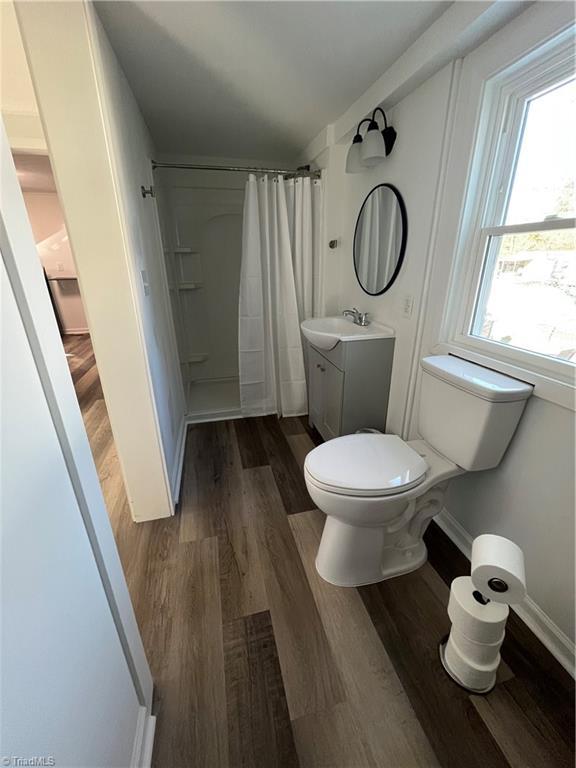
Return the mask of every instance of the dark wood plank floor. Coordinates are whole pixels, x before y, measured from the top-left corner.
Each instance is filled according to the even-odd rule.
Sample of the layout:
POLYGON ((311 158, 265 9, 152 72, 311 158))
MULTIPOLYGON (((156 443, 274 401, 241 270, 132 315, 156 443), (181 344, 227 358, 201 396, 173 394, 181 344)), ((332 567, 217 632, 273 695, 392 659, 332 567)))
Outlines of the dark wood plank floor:
POLYGON ((437 657, 437 643, 449 627, 446 609, 450 579, 469 571, 469 564, 433 523, 426 536, 430 562, 412 574, 357 590, 333 587, 319 577, 313 564, 324 520, 308 496, 301 470, 305 455, 320 440, 303 419, 255 419, 197 425, 189 428, 180 509, 172 519, 136 524, 131 521, 108 420, 88 336, 65 341, 72 372, 155 683, 158 720, 154 756, 155 768, 232 768, 300 766, 304 768, 386 768, 496 766, 554 768, 573 764, 573 681, 514 614, 509 622, 498 685, 485 697, 471 696, 447 679, 437 657))

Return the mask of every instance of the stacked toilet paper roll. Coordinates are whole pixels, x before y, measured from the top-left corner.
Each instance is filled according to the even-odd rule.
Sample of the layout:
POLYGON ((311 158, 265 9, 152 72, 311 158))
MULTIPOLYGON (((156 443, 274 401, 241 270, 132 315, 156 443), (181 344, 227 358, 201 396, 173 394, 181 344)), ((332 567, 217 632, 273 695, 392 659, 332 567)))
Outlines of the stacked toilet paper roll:
POLYGON ((484 535, 474 540, 472 551, 471 576, 458 577, 452 582, 448 610, 452 626, 447 642, 441 646, 441 657, 444 667, 457 682, 469 690, 479 693, 488 692, 495 685, 497 669, 500 663, 500 648, 504 639, 506 622, 509 612, 508 605, 520 602, 525 595, 525 581, 523 553, 516 544, 500 536, 484 535))
POLYGON ((493 687, 500 660, 500 648, 504 638, 506 621, 510 610, 507 605, 486 600, 476 589, 471 577, 466 576, 455 579, 452 583, 448 608, 448 614, 452 622, 452 628, 444 652, 444 662, 455 679, 466 688, 483 693, 493 687))
POLYGON ((519 603, 524 599, 526 592, 524 558, 522 550, 513 542, 503 537, 489 534, 484 534, 473 540, 471 560, 471 577, 475 587, 487 598, 493 601, 509 605, 519 603))

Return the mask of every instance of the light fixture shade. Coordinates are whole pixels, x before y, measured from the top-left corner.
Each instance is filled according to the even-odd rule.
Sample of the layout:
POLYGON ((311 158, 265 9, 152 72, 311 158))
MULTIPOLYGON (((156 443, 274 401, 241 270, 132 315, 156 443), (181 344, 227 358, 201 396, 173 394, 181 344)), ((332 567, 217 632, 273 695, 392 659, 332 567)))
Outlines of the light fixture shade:
POLYGON ((361 159, 364 166, 370 167, 379 164, 386 156, 386 149, 383 137, 375 121, 373 121, 370 126, 366 135, 361 145, 361 159))
POLYGON ((363 144, 362 138, 357 133, 348 151, 346 162, 346 173, 350 174, 363 172, 366 167, 362 162, 361 151, 363 144))

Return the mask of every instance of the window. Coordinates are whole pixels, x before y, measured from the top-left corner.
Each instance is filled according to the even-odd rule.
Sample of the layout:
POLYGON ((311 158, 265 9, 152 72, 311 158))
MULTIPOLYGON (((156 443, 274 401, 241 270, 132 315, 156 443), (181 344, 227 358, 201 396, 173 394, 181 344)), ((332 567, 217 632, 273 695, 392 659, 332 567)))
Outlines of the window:
POLYGON ((527 101, 517 156, 508 195, 503 198, 503 225, 485 228, 484 263, 471 326, 471 333, 476 336, 534 352, 567 360, 576 360, 576 250, 574 222, 575 212, 574 174, 576 167, 576 80, 571 80, 527 101))
POLYGON ((576 165, 576 83, 571 41, 564 40, 502 74, 487 85, 481 116, 482 138, 475 156, 474 190, 468 190, 475 209, 469 219, 470 229, 465 246, 474 263, 462 319, 460 340, 482 352, 510 361, 549 370, 576 364, 576 204, 575 187, 576 165))

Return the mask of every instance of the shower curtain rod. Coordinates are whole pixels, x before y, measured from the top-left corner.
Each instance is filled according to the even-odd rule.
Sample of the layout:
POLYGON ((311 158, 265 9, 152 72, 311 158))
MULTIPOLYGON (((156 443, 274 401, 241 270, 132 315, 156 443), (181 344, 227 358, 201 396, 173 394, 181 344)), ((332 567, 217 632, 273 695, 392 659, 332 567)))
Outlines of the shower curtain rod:
POLYGON ((292 171, 284 169, 279 169, 255 167, 229 166, 225 166, 198 164, 175 163, 159 162, 152 160, 152 170, 163 168, 187 170, 227 171, 250 173, 267 173, 293 177, 294 176, 301 176, 320 179, 322 173, 319 171, 305 169, 292 171))

